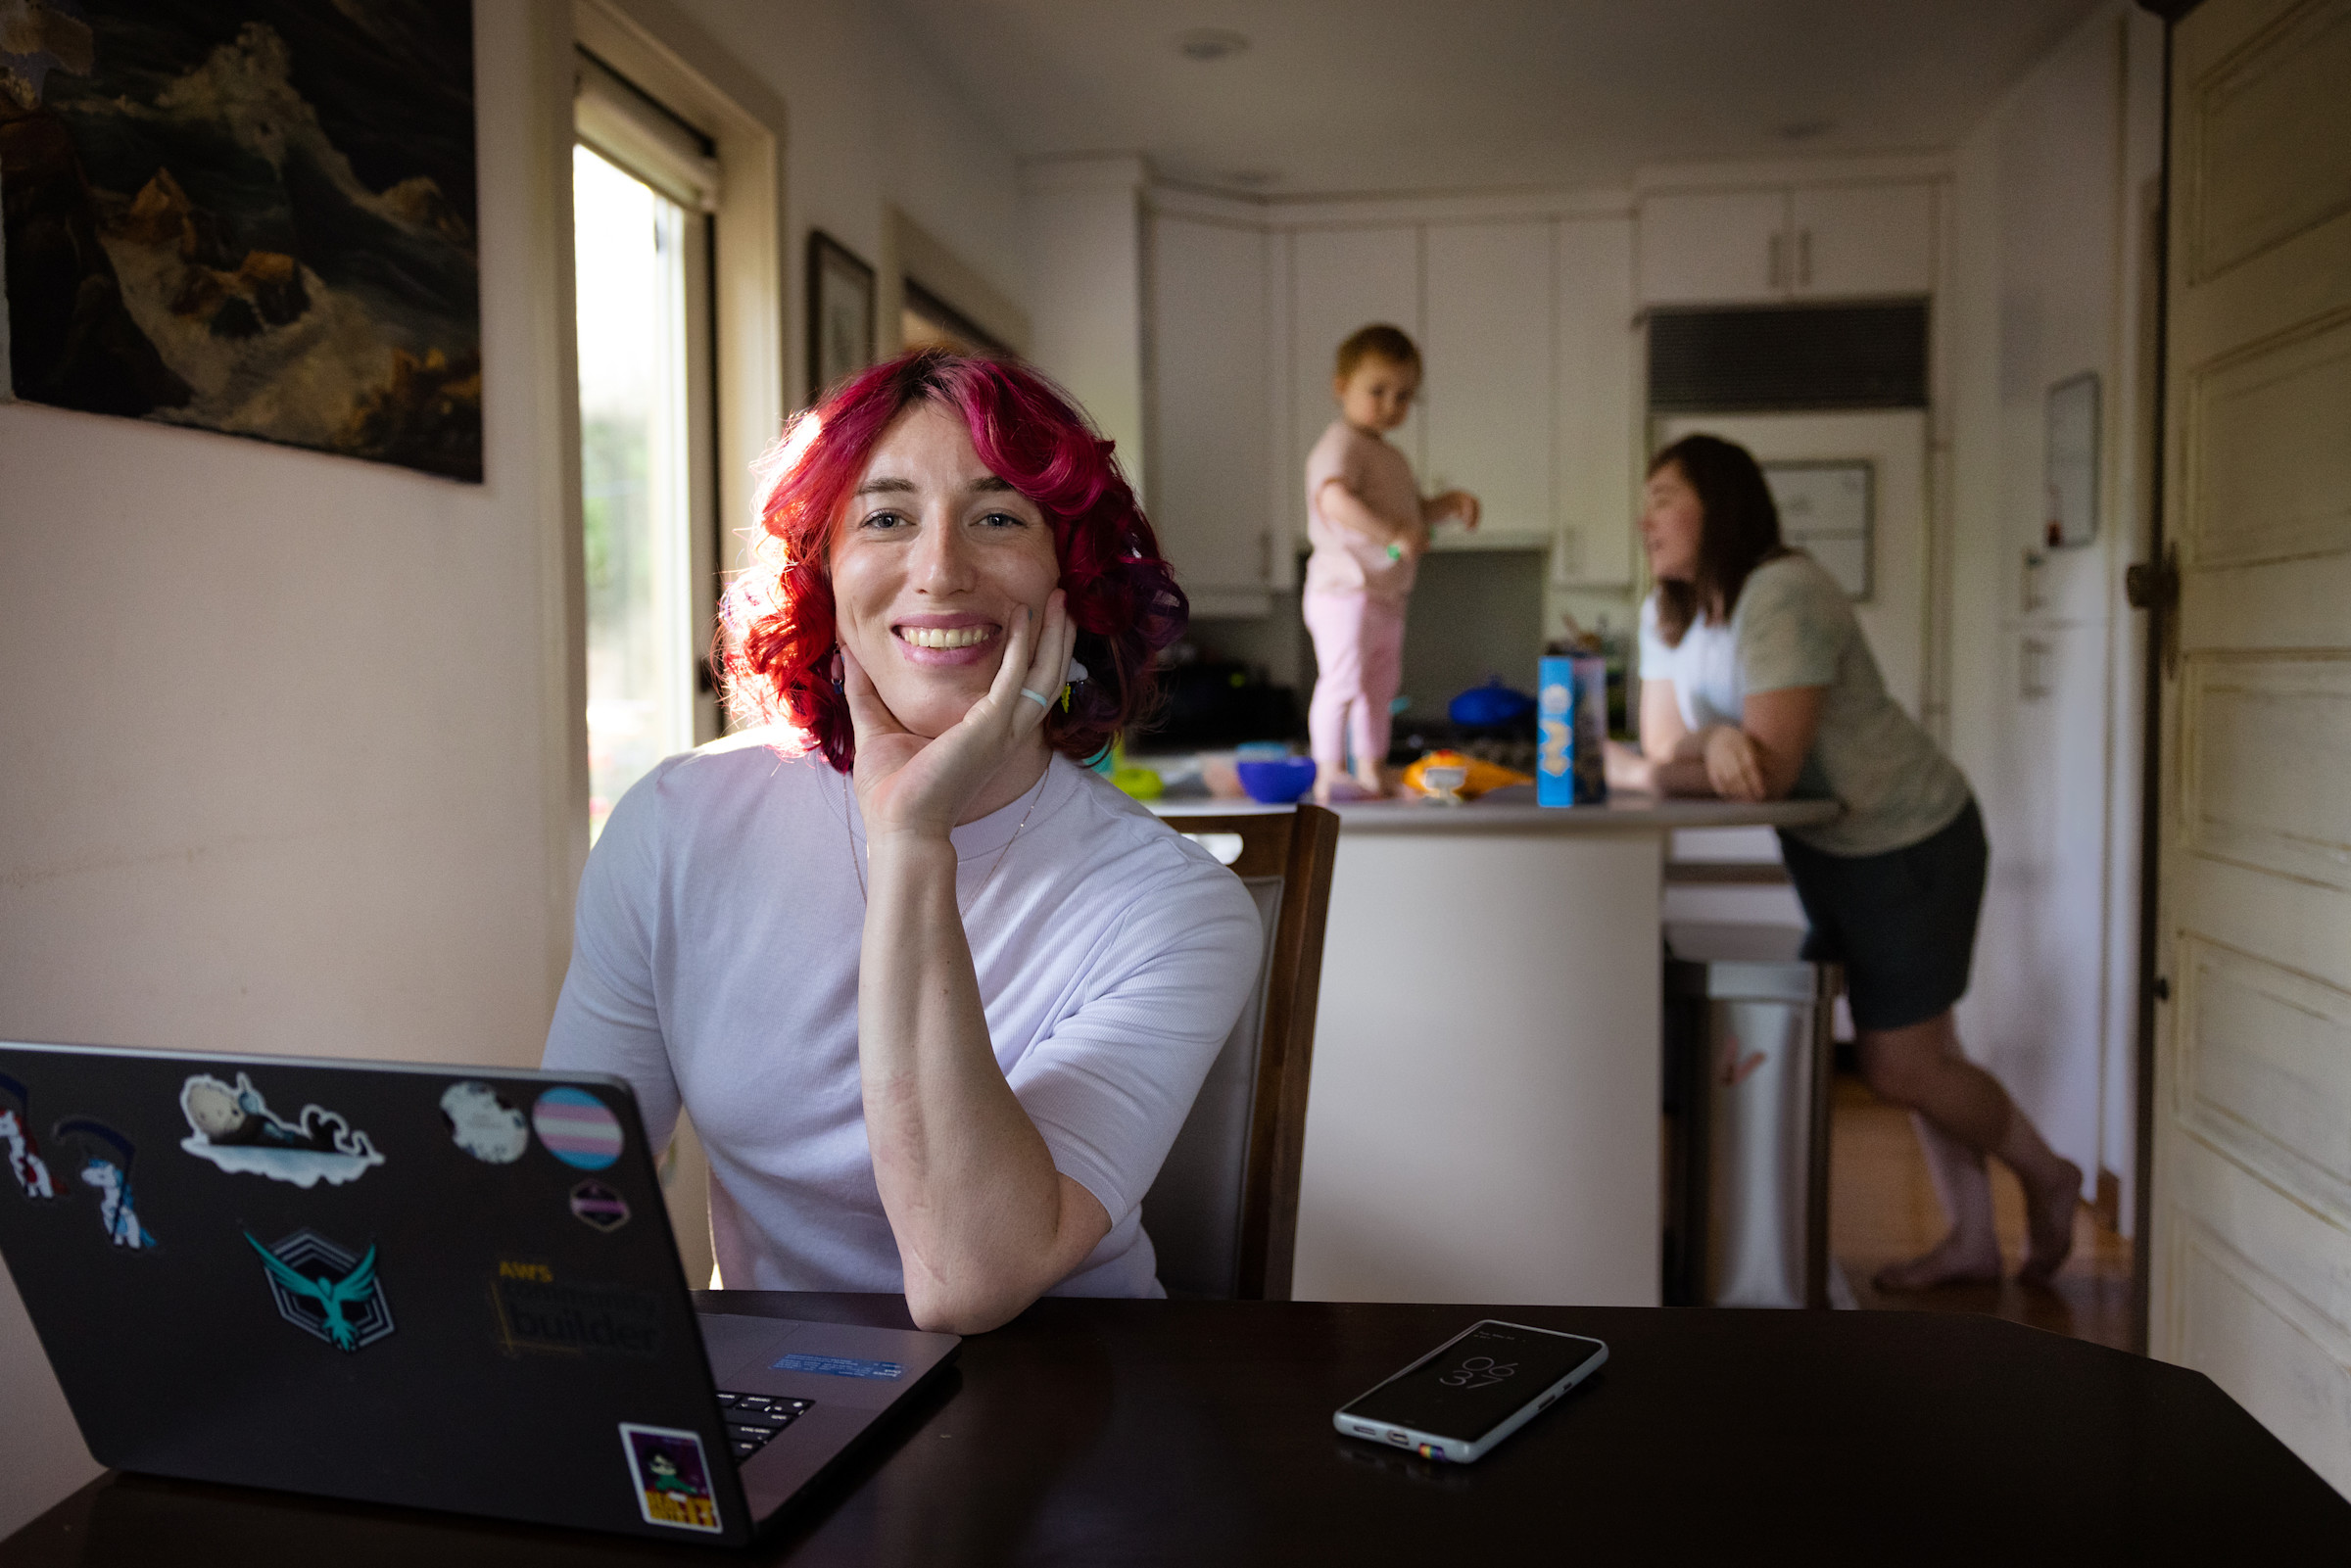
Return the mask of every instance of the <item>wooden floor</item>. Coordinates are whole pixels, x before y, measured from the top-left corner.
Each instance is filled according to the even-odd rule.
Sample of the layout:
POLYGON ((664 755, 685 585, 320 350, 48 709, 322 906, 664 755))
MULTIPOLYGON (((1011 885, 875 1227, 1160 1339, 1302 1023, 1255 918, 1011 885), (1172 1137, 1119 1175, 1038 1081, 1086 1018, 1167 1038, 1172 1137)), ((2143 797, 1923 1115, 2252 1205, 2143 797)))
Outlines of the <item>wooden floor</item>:
MULTIPOLYGON (((2099 1225, 2086 1205, 2078 1213, 2075 1251, 2049 1289, 2024 1289, 2008 1278, 1997 1285, 1962 1286, 1916 1294, 1880 1293, 1871 1288, 1870 1277, 1885 1263, 1920 1254, 1948 1229, 1906 1113, 1878 1100, 1856 1077, 1838 1075, 1832 1109, 1831 1247, 1860 1307, 1981 1312, 2128 1351, 2132 1346, 2130 1315, 2132 1243, 2099 1225)), ((1995 1216, 2008 1273, 2012 1274, 2023 1254, 2025 1222, 2022 1189, 2011 1172, 1994 1162, 1991 1170, 1995 1216)))

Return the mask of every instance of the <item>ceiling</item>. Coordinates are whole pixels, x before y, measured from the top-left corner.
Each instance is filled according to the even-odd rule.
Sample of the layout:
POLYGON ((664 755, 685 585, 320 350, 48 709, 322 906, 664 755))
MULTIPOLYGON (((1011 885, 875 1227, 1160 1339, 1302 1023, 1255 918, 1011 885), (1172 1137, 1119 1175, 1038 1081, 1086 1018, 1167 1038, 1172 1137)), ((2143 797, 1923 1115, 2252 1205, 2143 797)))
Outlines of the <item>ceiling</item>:
POLYGON ((1946 149, 2099 0, 889 0, 927 50, 1022 157, 1140 151, 1164 176, 1222 188, 1274 195, 1623 185, 1642 163, 1946 149), (1181 41, 1200 30, 1240 34, 1247 46, 1216 60, 1187 59, 1181 41))

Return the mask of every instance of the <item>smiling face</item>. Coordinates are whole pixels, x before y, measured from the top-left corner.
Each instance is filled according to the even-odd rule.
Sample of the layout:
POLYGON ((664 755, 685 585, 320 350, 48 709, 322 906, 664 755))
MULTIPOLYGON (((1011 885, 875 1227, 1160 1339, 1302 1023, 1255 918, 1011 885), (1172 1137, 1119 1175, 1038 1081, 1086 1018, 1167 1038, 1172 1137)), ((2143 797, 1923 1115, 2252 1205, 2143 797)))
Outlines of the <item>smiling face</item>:
POLYGON ((1640 528, 1653 578, 1662 581, 1690 582, 1698 575, 1705 515, 1701 499, 1676 462, 1668 461, 1649 477, 1645 489, 1645 503, 1640 528))
POLYGON ((1053 536, 1039 506, 991 472, 980 459, 961 416, 947 405, 924 401, 902 411, 877 443, 833 539, 829 553, 839 639, 867 673, 886 705, 909 732, 933 738, 956 723, 990 685, 1000 665, 1010 629, 1024 607, 1040 617, 1061 575, 1053 536))
POLYGON ((1401 426, 1408 416, 1420 380, 1419 370, 1373 354, 1364 356, 1347 375, 1334 378, 1334 391, 1344 419, 1357 428, 1382 435, 1401 426))

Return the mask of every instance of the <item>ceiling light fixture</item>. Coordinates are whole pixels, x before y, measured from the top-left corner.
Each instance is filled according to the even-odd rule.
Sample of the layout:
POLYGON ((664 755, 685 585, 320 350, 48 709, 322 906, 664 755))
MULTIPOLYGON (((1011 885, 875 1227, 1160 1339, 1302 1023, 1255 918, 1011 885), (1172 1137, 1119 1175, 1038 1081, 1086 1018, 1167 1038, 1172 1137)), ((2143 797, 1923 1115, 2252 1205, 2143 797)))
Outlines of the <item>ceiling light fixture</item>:
POLYGON ((1178 51, 1187 59, 1202 63, 1220 61, 1239 55, 1249 48, 1249 39, 1239 32, 1218 28, 1198 28, 1181 33, 1176 40, 1178 51))

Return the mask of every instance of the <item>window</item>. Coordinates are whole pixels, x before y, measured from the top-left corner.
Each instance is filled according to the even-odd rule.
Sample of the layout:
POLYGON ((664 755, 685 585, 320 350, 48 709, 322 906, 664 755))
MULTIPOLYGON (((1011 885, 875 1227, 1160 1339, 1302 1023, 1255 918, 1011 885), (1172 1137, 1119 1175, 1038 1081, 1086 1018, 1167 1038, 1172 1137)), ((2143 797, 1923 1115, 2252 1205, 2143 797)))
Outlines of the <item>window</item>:
POLYGON ((717 173, 710 141, 597 60, 581 55, 574 153, 575 262, 587 629, 587 707, 592 842, 620 795, 659 760, 716 735, 718 718, 705 668, 715 599, 711 263, 717 173))

